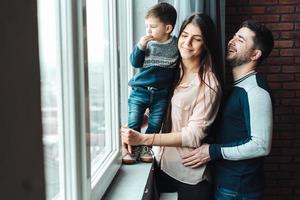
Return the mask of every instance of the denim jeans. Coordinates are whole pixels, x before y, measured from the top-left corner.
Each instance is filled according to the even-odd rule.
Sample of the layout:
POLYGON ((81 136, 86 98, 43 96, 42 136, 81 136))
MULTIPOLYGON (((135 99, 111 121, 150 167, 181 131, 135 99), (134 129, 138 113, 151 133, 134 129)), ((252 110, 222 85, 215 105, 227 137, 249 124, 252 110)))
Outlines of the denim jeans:
POLYGON ((235 191, 222 187, 217 186, 215 193, 215 200, 261 200, 262 196, 262 192, 261 191, 255 192, 251 192, 243 193, 235 191))
POLYGON ((140 132, 141 127, 143 120, 143 116, 147 108, 149 108, 148 127, 145 133, 159 133, 161 128, 162 122, 168 105, 169 89, 161 89, 137 87, 133 87, 130 95, 128 101, 128 107, 129 111, 128 116, 128 127, 140 132))

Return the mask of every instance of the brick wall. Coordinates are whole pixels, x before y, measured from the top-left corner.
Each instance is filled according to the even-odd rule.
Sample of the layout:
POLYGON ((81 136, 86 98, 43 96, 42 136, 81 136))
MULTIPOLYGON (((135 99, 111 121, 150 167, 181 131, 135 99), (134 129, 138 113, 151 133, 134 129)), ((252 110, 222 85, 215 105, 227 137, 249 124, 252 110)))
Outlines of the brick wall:
POLYGON ((300 0, 226 0, 226 37, 227 41, 234 33, 241 22, 246 19, 253 19, 265 23, 273 32, 275 42, 275 46, 270 56, 264 64, 258 68, 262 72, 268 81, 273 93, 275 102, 274 113, 274 125, 272 150, 270 156, 266 158, 265 164, 266 188, 264 198, 266 200, 279 200, 300 199, 300 0))

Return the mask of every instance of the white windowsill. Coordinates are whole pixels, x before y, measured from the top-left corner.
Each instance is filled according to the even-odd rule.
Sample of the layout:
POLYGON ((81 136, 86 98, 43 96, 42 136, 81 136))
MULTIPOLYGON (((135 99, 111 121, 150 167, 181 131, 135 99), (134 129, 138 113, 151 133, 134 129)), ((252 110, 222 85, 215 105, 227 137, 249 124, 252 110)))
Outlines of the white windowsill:
POLYGON ((145 185, 146 187, 147 180, 151 167, 151 162, 150 164, 146 163, 136 163, 138 164, 128 165, 122 165, 118 173, 114 179, 111 185, 106 192, 106 195, 102 198, 105 200, 141 200, 143 196, 145 185))
MULTIPOLYGON (((140 163, 132 165, 122 165, 118 173, 111 184, 107 191, 105 195, 102 199, 105 200, 120 200, 118 199, 127 200, 142 200, 149 173, 151 168, 151 164, 143 163, 140 163)), ((177 199, 177 193, 162 193, 159 200, 173 200, 177 199)))

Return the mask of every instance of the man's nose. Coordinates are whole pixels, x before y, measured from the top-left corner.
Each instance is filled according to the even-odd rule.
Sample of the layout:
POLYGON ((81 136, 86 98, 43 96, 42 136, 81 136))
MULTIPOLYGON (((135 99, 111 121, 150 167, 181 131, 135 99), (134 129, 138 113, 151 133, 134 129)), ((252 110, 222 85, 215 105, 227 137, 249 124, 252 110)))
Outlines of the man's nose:
POLYGON ((235 45, 235 39, 233 38, 228 42, 228 46, 235 45))

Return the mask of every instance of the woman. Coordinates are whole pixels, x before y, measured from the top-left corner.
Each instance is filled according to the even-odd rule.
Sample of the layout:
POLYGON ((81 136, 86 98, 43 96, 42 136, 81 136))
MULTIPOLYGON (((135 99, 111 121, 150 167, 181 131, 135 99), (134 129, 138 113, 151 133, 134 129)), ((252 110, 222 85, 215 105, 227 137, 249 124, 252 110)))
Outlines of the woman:
POLYGON ((178 45, 180 55, 178 73, 175 83, 169 111, 168 112, 162 130, 162 134, 140 134, 133 130, 126 128, 121 128, 122 138, 123 143, 130 145, 139 145, 160 146, 160 152, 157 157, 160 167, 155 172, 156 182, 159 192, 178 191, 178 199, 194 200, 192 199, 212 199, 212 185, 208 182, 209 175, 205 165, 201 167, 193 169, 183 165, 181 156, 200 146, 203 140, 208 134, 211 126, 216 116, 219 106, 222 94, 221 84, 222 82, 222 67, 220 64, 220 58, 216 32, 214 25, 210 17, 204 14, 196 13, 186 19, 183 23, 179 32, 178 45))

